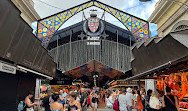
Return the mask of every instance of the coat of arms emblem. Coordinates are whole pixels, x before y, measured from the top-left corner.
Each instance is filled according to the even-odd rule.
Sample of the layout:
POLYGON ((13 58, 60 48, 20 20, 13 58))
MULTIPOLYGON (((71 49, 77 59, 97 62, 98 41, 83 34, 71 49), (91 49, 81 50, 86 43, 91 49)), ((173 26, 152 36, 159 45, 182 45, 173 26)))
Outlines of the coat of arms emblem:
POLYGON ((91 10, 90 17, 87 19, 86 20, 83 25, 84 33, 85 31, 86 35, 93 37, 98 36, 102 35, 101 34, 104 30, 104 24, 102 20, 97 17, 96 10, 91 10))
POLYGON ((97 30, 99 26, 99 19, 96 17, 92 17, 88 19, 88 26, 91 32, 95 33, 97 30))

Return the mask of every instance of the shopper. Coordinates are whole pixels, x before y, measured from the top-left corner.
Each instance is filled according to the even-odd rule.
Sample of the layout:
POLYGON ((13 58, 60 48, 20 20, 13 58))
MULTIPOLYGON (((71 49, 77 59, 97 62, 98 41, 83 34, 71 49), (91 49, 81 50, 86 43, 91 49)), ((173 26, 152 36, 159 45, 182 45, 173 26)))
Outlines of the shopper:
POLYGON ((134 107, 135 109, 136 107, 137 98, 138 94, 136 90, 135 90, 133 94, 134 107))
POLYGON ((67 92, 66 94, 65 89, 61 90, 59 92, 59 95, 60 93, 59 98, 60 99, 59 103, 63 104, 64 107, 66 107, 67 102, 66 104, 67 100, 66 102, 67 96, 67 92))
POLYGON ((50 106, 51 111, 64 111, 63 105, 60 103, 59 102, 59 95, 58 94, 54 94, 53 93, 52 98, 54 101, 50 106))
POLYGON ((142 88, 140 95, 141 93, 141 97, 142 103, 144 107, 143 111, 145 111, 145 99, 146 93, 144 88, 142 88))
POLYGON ((42 104, 45 108, 45 111, 50 111, 50 105, 54 102, 52 98, 53 91, 52 90, 48 90, 47 92, 47 96, 42 99, 42 104))
POLYGON ((90 107, 88 106, 92 107, 91 104, 91 100, 90 102, 91 98, 91 94, 90 93, 92 92, 88 91, 88 95, 87 93, 88 97, 87 102, 87 109, 90 107))
POLYGON ((113 93, 110 91, 108 91, 106 95, 106 106, 108 111, 114 111, 113 108, 114 100, 113 93))
POLYGON ((164 108, 165 106, 165 110, 168 111, 179 111, 179 107, 177 98, 175 96, 171 95, 171 91, 170 87, 166 86, 166 89, 167 95, 164 95, 162 100, 162 104, 164 108))
POLYGON ((66 103, 67 93, 66 94, 65 89, 61 90, 59 92, 60 95, 59 96, 60 100, 59 103, 64 104, 66 103))
POLYGON ((82 111, 86 111, 87 101, 87 95, 84 88, 81 88, 81 95, 80 102, 82 109, 82 111))
POLYGON ((76 102, 77 93, 76 92, 72 92, 69 96, 69 102, 68 111, 82 111, 82 109, 80 104, 77 100, 76 102))
POLYGON ((77 94, 76 101, 80 102, 81 95, 77 92, 76 91, 77 94))
POLYGON ((132 89, 131 88, 127 88, 126 99, 127 97, 127 107, 128 111, 132 111, 133 105, 134 103, 133 98, 132 89))
POLYGON ((140 96, 140 91, 138 89, 137 94, 138 94, 137 99, 137 103, 136 104, 137 108, 136 106, 137 111, 141 111, 145 108, 144 107, 142 103, 141 94, 140 96))
POLYGON ((114 90, 113 92, 114 100, 118 99, 118 98, 120 91, 118 90, 114 90))
POLYGON ((97 111, 98 106, 99 98, 98 92, 93 91, 93 94, 91 96, 91 103, 92 101, 91 105, 92 107, 92 111, 97 111))
POLYGON ((149 89, 147 92, 147 95, 145 97, 145 108, 148 110, 146 111, 150 111, 150 107, 149 104, 150 98, 152 94, 152 90, 149 89))
POLYGON ((106 96, 105 91, 103 91, 103 95, 102 100, 105 104, 106 100, 105 102, 106 98, 105 100, 106 96))
MULTIPOLYGON (((122 91, 122 95, 121 93, 118 98, 119 103, 119 107, 120 111, 127 111, 127 101, 128 103, 127 99, 128 101, 126 94, 126 90, 124 88, 122 91)), ((129 107, 128 109, 130 109, 129 107)))
POLYGON ((157 111, 161 109, 161 104, 159 100, 159 93, 156 91, 155 90, 152 94, 152 96, 150 98, 149 104, 151 108, 150 110, 153 111, 157 111))
POLYGON ((32 91, 28 92, 28 93, 25 99, 25 105, 26 105, 23 110, 24 111, 34 111, 34 108, 33 107, 38 104, 37 102, 33 103, 32 104, 31 98, 33 97, 34 93, 35 92, 32 91))

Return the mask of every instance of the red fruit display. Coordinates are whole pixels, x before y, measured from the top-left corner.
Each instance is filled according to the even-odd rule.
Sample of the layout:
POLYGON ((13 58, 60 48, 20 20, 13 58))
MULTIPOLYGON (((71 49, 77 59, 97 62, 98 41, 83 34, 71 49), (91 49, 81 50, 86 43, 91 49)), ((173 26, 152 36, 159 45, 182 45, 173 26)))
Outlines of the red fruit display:
POLYGON ((181 84, 182 93, 183 93, 181 97, 180 96, 179 100, 182 100, 187 93, 188 95, 188 83, 187 79, 188 75, 188 72, 185 72, 181 74, 181 82, 182 86, 181 84))
POLYGON ((176 82, 174 86, 177 91, 180 91, 180 85, 179 87, 178 82, 177 84, 176 82))
POLYGON ((164 82, 162 77, 158 77, 157 79, 157 83, 156 86, 158 90, 163 91, 164 91, 164 82))
POLYGON ((179 102, 179 107, 184 109, 188 109, 188 103, 186 102, 179 102))
POLYGON ((175 75, 174 73, 174 82, 181 82, 181 78, 180 74, 176 73, 175 75))

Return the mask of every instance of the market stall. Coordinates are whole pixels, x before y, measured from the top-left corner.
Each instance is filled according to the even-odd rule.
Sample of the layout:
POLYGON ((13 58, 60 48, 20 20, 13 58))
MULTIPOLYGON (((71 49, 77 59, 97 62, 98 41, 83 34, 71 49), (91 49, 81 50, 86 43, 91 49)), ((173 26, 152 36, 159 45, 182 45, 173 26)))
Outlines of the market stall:
POLYGON ((178 73, 172 73, 169 75, 164 75, 158 76, 157 80, 157 84, 156 85, 157 89, 161 91, 166 91, 164 90, 166 86, 170 87, 172 90, 171 94, 177 97, 178 97, 179 101, 180 110, 188 110, 188 72, 180 72, 178 73))
POLYGON ((116 80, 118 81, 114 81, 114 82, 110 84, 109 89, 112 90, 122 90, 120 89, 131 87, 135 89, 139 89, 139 86, 144 86, 145 85, 145 81, 143 80, 138 81, 140 80, 125 81, 127 80, 116 80))
POLYGON ((51 85, 51 88, 55 93, 59 93, 59 89, 60 90, 66 89, 65 92, 69 93, 70 90, 77 90, 77 86, 69 85, 51 85))

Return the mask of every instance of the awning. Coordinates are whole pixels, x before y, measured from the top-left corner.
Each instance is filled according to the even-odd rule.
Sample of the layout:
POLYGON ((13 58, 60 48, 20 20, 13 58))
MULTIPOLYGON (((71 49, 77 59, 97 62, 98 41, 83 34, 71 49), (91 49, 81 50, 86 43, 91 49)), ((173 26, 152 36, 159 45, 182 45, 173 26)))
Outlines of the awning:
POLYGON ((111 86, 117 85, 117 81, 116 81, 112 83, 111 86))
POLYGON ((142 44, 141 46, 137 47, 135 46, 132 50, 133 54, 135 59, 131 62, 133 74, 134 76, 131 77, 125 80, 129 80, 141 77, 142 76, 146 75, 161 69, 169 66, 175 63, 183 61, 188 57, 188 30, 183 30, 185 31, 175 32, 171 33, 162 38, 154 38, 146 44, 142 44))

